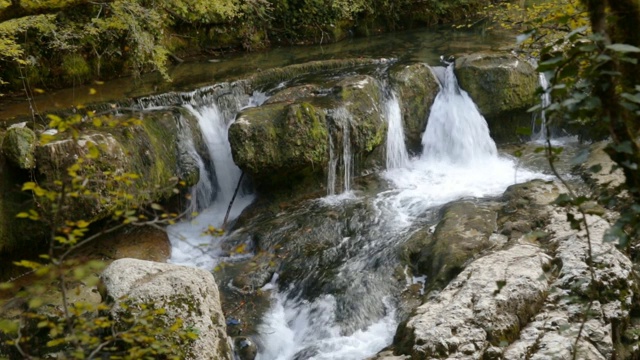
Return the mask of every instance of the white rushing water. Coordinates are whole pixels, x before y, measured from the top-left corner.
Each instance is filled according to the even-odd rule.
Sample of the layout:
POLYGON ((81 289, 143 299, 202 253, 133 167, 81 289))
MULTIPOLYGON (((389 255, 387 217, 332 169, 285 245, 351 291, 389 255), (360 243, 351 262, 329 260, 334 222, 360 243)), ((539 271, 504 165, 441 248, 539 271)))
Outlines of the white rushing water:
POLYGON ((550 105, 551 101, 551 95, 549 89, 549 84, 547 79, 544 73, 539 73, 539 83, 541 87, 544 92, 540 96, 541 105, 541 109, 539 115, 534 117, 532 121, 532 125, 531 140, 535 142, 544 142, 547 136, 547 132, 546 127, 547 123, 546 114, 546 108, 550 105))
POLYGON ((351 149, 351 130, 352 116, 346 108, 342 107, 336 109, 332 112, 332 116, 337 125, 342 131, 342 138, 339 140, 342 147, 342 157, 337 156, 338 151, 335 147, 335 142, 331 136, 329 140, 329 156, 330 154, 329 164, 327 186, 329 198, 328 201, 334 200, 337 198, 349 198, 351 190, 351 180, 353 172, 353 157, 351 149), (339 180, 342 186, 340 194, 336 193, 339 180), (342 171, 342 179, 338 178, 337 174, 340 173, 340 168, 342 171))
POLYGON ((388 130, 386 148, 387 153, 386 166, 387 169, 399 168, 406 167, 409 162, 409 158, 405 143, 404 132, 402 124, 402 116, 399 102, 396 94, 392 92, 390 97, 385 101, 385 113, 388 123, 388 130))
MULTIPOLYGON (((433 104, 423 139, 424 152, 421 157, 411 159, 407 156, 402 129, 401 112, 395 95, 385 104, 389 126, 387 144, 387 170, 384 175, 394 188, 381 193, 373 200, 377 212, 373 226, 384 227, 384 238, 374 239, 340 267, 340 277, 343 272, 371 278, 369 263, 380 260, 375 251, 379 248, 393 248, 391 241, 395 240, 426 212, 448 202, 468 196, 479 197, 500 195, 509 185, 543 176, 528 170, 519 169, 515 160, 499 155, 495 144, 490 136, 487 124, 468 94, 459 88, 451 65, 446 70, 442 87, 433 104)), ((360 329, 349 332, 339 326, 335 318, 337 301, 334 295, 325 294, 310 301, 287 297, 287 291, 274 293, 272 309, 264 316, 259 342, 262 349, 257 358, 263 360, 333 359, 358 360, 370 357, 391 343, 397 326, 394 304, 386 301, 384 315, 360 329)), ((370 301, 374 294, 362 294, 361 306, 370 301)), ((329 205, 341 206, 339 202, 326 201, 329 205)))
POLYGON ((479 197, 499 195, 510 185, 542 176, 527 169, 519 169, 515 160, 498 154, 495 143, 490 136, 487 124, 468 94, 458 86, 453 70, 453 65, 449 65, 446 69, 441 91, 435 99, 422 140, 424 148, 422 156, 411 160, 406 167, 390 169, 384 175, 394 186, 396 190, 384 195, 384 202, 398 215, 398 221, 410 224, 412 219, 419 216, 429 209, 463 197, 479 197))
MULTIPOLYGON (((210 161, 208 168, 213 170, 214 177, 210 175, 200 156, 195 156, 199 165, 201 177, 192 194, 194 195, 192 207, 196 210, 204 209, 195 217, 188 221, 184 221, 168 227, 168 232, 172 246, 171 263, 200 267, 209 270, 214 269, 219 253, 218 249, 221 239, 209 231, 212 227, 218 229, 222 227, 230 203, 241 178, 241 170, 234 164, 228 139, 228 130, 235 117, 235 113, 231 112, 226 117, 216 103, 212 101, 209 105, 197 107, 189 104, 182 105, 197 118, 210 161)), ((243 209, 254 200, 254 194, 245 194, 240 187, 229 213, 229 219, 233 219, 239 215, 243 209)), ((261 104, 266 98, 263 93, 258 93, 251 97, 247 106, 256 106, 261 104)))

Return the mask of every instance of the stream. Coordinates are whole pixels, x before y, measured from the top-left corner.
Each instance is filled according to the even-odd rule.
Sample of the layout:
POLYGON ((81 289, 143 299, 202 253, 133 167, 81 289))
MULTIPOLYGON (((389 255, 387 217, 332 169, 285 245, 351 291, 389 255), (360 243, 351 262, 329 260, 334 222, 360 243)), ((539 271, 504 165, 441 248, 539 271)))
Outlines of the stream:
MULTIPOLYGON (((424 278, 408 276, 400 282, 393 278, 399 265, 398 248, 418 229, 437 224, 439 208, 448 202, 463 198, 484 199, 498 196, 510 185, 549 175, 519 165, 516 159, 500 152, 491 138, 486 122, 467 93, 458 87, 452 66, 447 66, 444 81, 433 105, 422 141, 424 149, 422 155, 410 158, 405 148, 400 109, 396 95, 390 90, 383 103, 388 124, 387 149, 387 170, 375 175, 381 184, 376 191, 361 191, 351 178, 351 156, 348 142, 340 149, 332 149, 330 166, 340 163, 342 167, 329 170, 327 196, 300 204, 290 211, 245 226, 223 237, 213 238, 204 234, 210 226, 220 228, 241 172, 233 162, 226 134, 234 118, 233 111, 221 111, 218 103, 183 106, 197 117, 208 149, 215 176, 202 180, 194 190, 194 200, 202 211, 193 219, 168 228, 173 248, 170 262, 211 269, 222 262, 237 261, 251 257, 254 253, 228 255, 221 247, 226 241, 245 242, 250 250, 256 236, 264 243, 291 246, 294 252, 311 245, 319 248, 303 257, 296 256, 278 271, 261 290, 271 294, 271 306, 257 327, 258 334, 254 339, 259 345, 258 359, 366 359, 391 344, 402 310, 396 297, 406 286, 424 282, 424 278), (339 177, 343 186, 337 189, 335 183, 339 177), (299 240, 303 245, 290 245, 299 240)), ((232 207, 230 219, 236 218, 255 198, 245 185, 241 187, 232 207)), ((260 105, 268 96, 257 92, 251 98, 237 101, 236 109, 260 105)), ((339 108, 336 117, 348 120, 349 114, 339 108)), ((202 173, 207 173, 204 161, 200 161, 202 173)))

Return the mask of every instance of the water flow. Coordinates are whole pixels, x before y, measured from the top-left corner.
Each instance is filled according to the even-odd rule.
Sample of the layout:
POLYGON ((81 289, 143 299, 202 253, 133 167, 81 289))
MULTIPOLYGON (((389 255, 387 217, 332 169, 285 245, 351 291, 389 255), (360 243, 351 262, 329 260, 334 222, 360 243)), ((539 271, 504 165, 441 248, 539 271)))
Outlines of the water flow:
POLYGON ((541 110, 539 114, 540 118, 534 117, 532 123, 532 133, 531 140, 535 142, 544 142, 547 136, 546 123, 546 114, 545 109, 550 105, 551 101, 551 95, 549 89, 549 84, 544 73, 539 73, 539 83, 541 87, 544 92, 541 96, 541 110))
POLYGON ((215 193, 213 180, 202 158, 195 148, 193 134, 185 118, 182 115, 179 120, 180 128, 179 140, 182 144, 181 148, 186 152, 186 156, 196 162, 199 172, 199 178, 197 184, 191 188, 191 194, 190 203, 187 210, 189 215, 200 211, 210 206, 214 198, 215 193))
POLYGON ((351 130, 352 116, 346 108, 340 107, 331 113, 337 129, 341 130, 342 137, 337 139, 342 145, 342 155, 339 160, 336 154, 335 143, 334 139, 330 135, 329 144, 329 150, 330 154, 328 174, 328 194, 330 197, 336 195, 337 182, 338 182, 337 174, 341 167, 343 177, 341 182, 342 186, 342 195, 349 196, 351 189, 351 180, 353 172, 353 160, 351 138, 351 130))
POLYGON ((488 126, 467 92, 459 88, 452 64, 446 68, 444 83, 433 104, 428 120, 428 124, 422 139, 423 149, 423 159, 430 161, 460 164, 469 164, 478 162, 497 155, 497 148, 490 136, 488 126))
MULTIPOLYGON (((206 105, 195 106, 191 104, 182 105, 197 119, 208 154, 209 168, 213 170, 215 176, 209 176, 210 182, 215 183, 215 190, 212 194, 203 189, 202 191, 196 185, 195 198, 196 207, 205 209, 191 221, 185 221, 169 227, 168 231, 172 246, 172 255, 169 262, 211 269, 215 266, 220 239, 215 237, 210 230, 214 228, 221 228, 232 198, 241 178, 241 170, 234 164, 228 139, 228 130, 238 110, 243 107, 242 100, 236 97, 224 100, 232 104, 221 111, 217 101, 212 101, 206 105)), ((253 201, 253 195, 244 193, 241 186, 230 210, 230 219, 237 217, 243 209, 253 201)), ((255 106, 261 104, 264 100, 264 95, 260 93, 248 100, 248 106, 255 106)), ((206 166, 201 166, 205 171, 200 173, 207 176, 206 166)), ((203 179, 203 187, 207 186, 203 179)))
POLYGON ((497 148, 489 133, 488 125, 467 92, 459 88, 452 64, 445 69, 441 89, 432 106, 425 132, 422 139, 423 153, 419 158, 412 159, 406 167, 387 170, 384 176, 395 186, 396 190, 386 195, 384 200, 397 216, 400 223, 409 224, 429 209, 466 196, 480 197, 498 195, 509 185, 541 176, 526 169, 519 169, 514 159, 498 155, 497 148))
POLYGON ((388 130, 386 148, 387 155, 386 162, 386 168, 389 169, 406 167, 409 162, 409 158, 405 143, 404 132, 402 125, 402 116, 399 102, 395 93, 392 92, 390 97, 385 101, 385 114, 388 121, 388 130))

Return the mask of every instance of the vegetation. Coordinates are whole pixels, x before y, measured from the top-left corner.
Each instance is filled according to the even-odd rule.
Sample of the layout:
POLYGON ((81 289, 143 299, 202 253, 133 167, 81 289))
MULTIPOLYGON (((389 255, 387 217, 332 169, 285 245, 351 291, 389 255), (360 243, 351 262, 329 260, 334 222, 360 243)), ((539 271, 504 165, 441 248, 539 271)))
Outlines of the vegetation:
MULTIPOLYGON (((166 212, 160 204, 151 204, 149 209, 135 209, 129 205, 134 192, 142 191, 136 186, 137 174, 103 171, 97 169, 96 164, 107 149, 89 140, 81 141, 80 133, 88 127, 127 128, 139 125, 140 119, 118 118, 106 115, 99 116, 90 112, 65 119, 50 115, 50 127, 58 130, 57 139, 70 136, 83 151, 67 169, 64 176, 44 182, 26 182, 22 189, 32 194, 35 206, 30 210, 18 214, 18 218, 26 218, 46 224, 50 231, 48 251, 36 261, 26 260, 16 261, 16 265, 26 268, 33 279, 26 287, 19 288, 16 282, 0 283, 0 291, 9 291, 17 305, 4 304, 0 322, 0 358, 39 358, 55 354, 55 358, 74 359, 114 358, 131 359, 154 358, 183 359, 188 345, 199 336, 179 318, 171 319, 167 324, 166 310, 151 303, 134 303, 125 299, 117 299, 119 310, 117 319, 112 316, 113 303, 103 295, 101 301, 90 291, 98 285, 98 274, 106 264, 95 259, 87 261, 76 256, 75 252, 85 245, 103 235, 126 226, 158 226, 171 223, 180 215, 166 212), (98 226, 88 211, 80 214, 75 210, 78 203, 108 205, 113 211, 113 218, 107 226, 98 226)), ((54 138, 50 135, 41 135, 40 144, 45 144, 54 138)))
POLYGON ((496 0, 417 1, 413 0, 336 0, 229 0, 129 1, 119 0, 97 1, 75 0, 0 0, 0 64, 5 90, 22 90, 26 87, 60 88, 98 78, 106 78, 128 73, 138 74, 150 71, 158 71, 168 80, 167 67, 169 60, 181 61, 180 56, 198 53, 217 53, 230 48, 241 47, 247 50, 264 49, 272 43, 283 44, 325 43, 339 40, 351 35, 367 35, 419 25, 429 25, 472 17, 480 8, 496 0))

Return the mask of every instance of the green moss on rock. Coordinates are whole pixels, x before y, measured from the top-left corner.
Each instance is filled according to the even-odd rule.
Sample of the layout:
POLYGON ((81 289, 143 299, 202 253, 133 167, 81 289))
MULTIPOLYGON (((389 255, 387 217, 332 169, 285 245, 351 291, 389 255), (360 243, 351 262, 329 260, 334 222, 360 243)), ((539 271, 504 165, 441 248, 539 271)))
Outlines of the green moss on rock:
POLYGON ((328 161, 328 132, 324 112, 307 101, 289 105, 282 103, 276 103, 248 109, 240 113, 236 122, 230 127, 229 136, 234 160, 239 167, 252 175, 258 186, 290 184, 292 180, 291 176, 313 177, 323 173, 328 161))
POLYGON ((537 102, 535 92, 538 85, 538 76, 533 66, 526 61, 506 52, 483 52, 457 58, 455 64, 455 70, 460 86, 469 93, 484 116, 493 116, 505 112, 529 108, 537 102))
POLYGON ((34 152, 36 147, 37 139, 35 134, 31 129, 24 127, 20 128, 12 128, 7 131, 2 144, 2 149, 4 154, 9 161, 16 166, 22 169, 31 169, 35 167, 35 161, 34 152))

